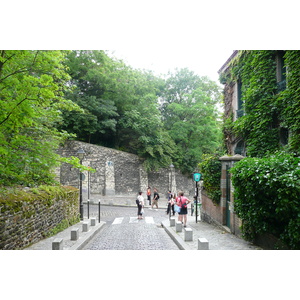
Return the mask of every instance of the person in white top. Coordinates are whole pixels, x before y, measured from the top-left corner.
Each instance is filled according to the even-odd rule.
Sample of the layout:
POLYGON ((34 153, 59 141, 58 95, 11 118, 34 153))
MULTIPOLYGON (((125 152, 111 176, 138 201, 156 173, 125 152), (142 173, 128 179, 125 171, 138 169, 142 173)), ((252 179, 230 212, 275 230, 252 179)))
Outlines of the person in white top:
POLYGON ((144 197, 142 196, 142 192, 139 192, 139 194, 137 198, 137 199, 139 203, 137 203, 138 209, 138 219, 143 219, 142 214, 143 216, 144 202, 144 197))

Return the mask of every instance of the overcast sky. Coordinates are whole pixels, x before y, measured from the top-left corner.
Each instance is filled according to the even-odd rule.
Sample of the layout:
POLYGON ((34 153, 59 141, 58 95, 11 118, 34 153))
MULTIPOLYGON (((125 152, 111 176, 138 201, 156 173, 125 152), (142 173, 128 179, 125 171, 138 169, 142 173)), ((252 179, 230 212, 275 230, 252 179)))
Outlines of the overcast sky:
POLYGON ((150 49, 148 48, 144 49, 131 48, 133 49, 121 49, 113 50, 114 56, 121 59, 134 68, 153 70, 156 75, 165 74, 177 68, 184 68, 186 67, 193 71, 200 76, 208 76, 210 79, 218 82, 218 71, 230 56, 233 52, 233 50, 225 49, 198 49, 200 48, 186 49, 150 49))

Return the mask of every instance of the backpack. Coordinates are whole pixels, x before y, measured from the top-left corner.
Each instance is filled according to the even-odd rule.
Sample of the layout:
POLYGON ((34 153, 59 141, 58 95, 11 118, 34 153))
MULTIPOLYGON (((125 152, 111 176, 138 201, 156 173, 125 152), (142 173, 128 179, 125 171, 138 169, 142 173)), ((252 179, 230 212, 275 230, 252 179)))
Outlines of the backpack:
POLYGON ((186 202, 182 203, 182 198, 180 198, 181 206, 183 208, 187 208, 187 203, 186 202))
POLYGON ((139 199, 136 199, 136 204, 139 205, 140 205, 140 203, 139 199))

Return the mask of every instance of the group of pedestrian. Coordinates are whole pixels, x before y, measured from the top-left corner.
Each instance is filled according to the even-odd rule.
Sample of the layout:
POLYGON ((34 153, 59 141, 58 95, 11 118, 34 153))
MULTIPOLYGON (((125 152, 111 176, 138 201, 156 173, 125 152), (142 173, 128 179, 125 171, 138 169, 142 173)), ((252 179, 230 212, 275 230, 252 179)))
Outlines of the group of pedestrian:
MULTIPOLYGON (((151 202, 151 189, 149 186, 147 189, 147 200, 149 201, 149 205, 151 205, 151 207, 150 209, 153 209, 154 204, 156 207, 156 211, 158 208, 158 204, 159 196, 158 192, 156 188, 154 188, 154 193, 152 201, 152 205, 151 202)), ((138 219, 143 219, 144 207, 145 203, 144 202, 144 197, 142 196, 142 192, 139 192, 136 202, 138 207, 138 219)))
MULTIPOLYGON (((192 202, 187 198, 185 197, 183 192, 181 191, 179 192, 177 198, 174 192, 174 194, 169 190, 167 194, 167 197, 168 205, 166 213, 168 214, 172 211, 173 216, 174 216, 176 211, 178 212, 178 221, 182 222, 182 223, 186 228, 188 210, 187 212, 187 205, 192 202)), ((151 204, 151 189, 149 186, 147 189, 147 199, 151 208, 149 209, 153 209, 154 204, 156 207, 157 211, 158 207, 159 194, 156 188, 154 188, 154 192, 152 202, 151 204)), ((136 201, 137 201, 138 211, 138 219, 143 219, 144 207, 145 203, 144 202, 144 197, 142 196, 142 192, 139 192, 139 194, 136 201)))

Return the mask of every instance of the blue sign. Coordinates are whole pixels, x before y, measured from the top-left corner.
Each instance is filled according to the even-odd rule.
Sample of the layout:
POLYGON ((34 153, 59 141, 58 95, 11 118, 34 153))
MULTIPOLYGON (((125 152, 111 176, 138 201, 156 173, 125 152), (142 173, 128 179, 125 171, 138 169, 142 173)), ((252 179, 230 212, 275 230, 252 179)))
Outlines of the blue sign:
POLYGON ((201 178, 201 174, 199 173, 194 173, 193 176, 193 180, 197 182, 199 182, 201 178))

